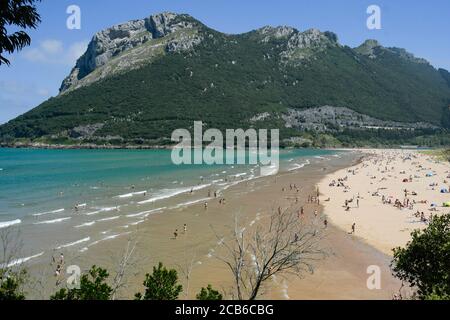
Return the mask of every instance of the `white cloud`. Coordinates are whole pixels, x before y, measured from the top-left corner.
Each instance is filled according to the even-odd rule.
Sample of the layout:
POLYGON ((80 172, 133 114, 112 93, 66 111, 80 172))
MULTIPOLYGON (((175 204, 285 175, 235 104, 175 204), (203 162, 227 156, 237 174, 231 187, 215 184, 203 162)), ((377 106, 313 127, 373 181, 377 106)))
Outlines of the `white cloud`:
POLYGON ((33 83, 25 82, 20 82, 13 80, 0 80, 0 124, 1 124, 27 111, 50 97, 52 93, 49 89, 33 83))
POLYGON ((55 64, 59 64, 73 66, 78 58, 86 51, 88 43, 87 41, 77 42, 73 43, 66 48, 62 42, 58 40, 48 39, 43 41, 36 47, 28 49, 24 51, 23 56, 28 61, 36 63, 55 64))
POLYGON ((49 39, 51 40, 46 40, 42 42, 40 46, 44 52, 48 53, 49 54, 57 54, 63 52, 63 44, 61 41, 55 40, 53 40, 49 39))

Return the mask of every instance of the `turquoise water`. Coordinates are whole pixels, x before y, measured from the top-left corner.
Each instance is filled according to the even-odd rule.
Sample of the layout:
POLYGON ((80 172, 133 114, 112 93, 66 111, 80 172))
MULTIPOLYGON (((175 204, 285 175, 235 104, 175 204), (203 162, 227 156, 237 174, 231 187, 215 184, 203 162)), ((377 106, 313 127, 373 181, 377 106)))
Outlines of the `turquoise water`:
MULTIPOLYGON (((176 202, 176 197, 193 188, 199 190, 210 188, 217 190, 223 189, 238 179, 250 179, 257 176, 257 166, 253 165, 185 165, 177 166, 171 163, 171 150, 50 150, 28 149, 0 149, 0 229, 12 224, 25 230, 26 242, 49 248, 54 245, 78 240, 82 237, 93 237, 86 229, 76 228, 76 225, 93 223, 96 216, 125 219, 126 214, 131 215, 147 210, 157 208, 169 199, 176 202), (46 234, 47 241, 37 241, 42 233, 46 234), (79 210, 74 210, 75 206, 80 205, 79 210)), ((308 163, 306 159, 334 154, 336 152, 324 150, 290 150, 281 152, 280 157, 281 170, 299 169, 308 163)), ((203 198, 208 191, 199 191, 203 198)))

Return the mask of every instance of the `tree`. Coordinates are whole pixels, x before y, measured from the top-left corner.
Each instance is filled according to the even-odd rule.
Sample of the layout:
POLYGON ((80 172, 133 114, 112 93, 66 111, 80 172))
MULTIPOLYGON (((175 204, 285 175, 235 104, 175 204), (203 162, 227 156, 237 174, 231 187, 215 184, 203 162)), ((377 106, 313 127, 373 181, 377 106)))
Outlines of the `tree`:
POLYGON ((143 300, 174 300, 178 299, 178 297, 182 290, 182 285, 177 284, 178 278, 177 271, 172 269, 168 270, 164 267, 162 263, 160 262, 157 268, 153 266, 153 275, 147 274, 144 283, 143 283, 146 288, 144 295, 138 293, 135 295, 136 299, 143 300))
POLYGON ((10 61, 3 56, 3 51, 10 54, 15 51, 20 50, 31 44, 31 38, 23 29, 8 35, 7 26, 17 26, 18 28, 25 29, 30 28, 35 29, 41 21, 40 16, 37 11, 35 4, 36 2, 40 2, 40 0, 2 0, 0 3, 0 65, 3 63, 9 65, 10 61))
POLYGON ((21 287, 24 281, 25 277, 25 271, 18 273, 13 273, 9 274, 4 269, 0 269, 0 301, 24 300, 26 295, 21 291, 21 287))
POLYGON ((27 272, 18 258, 22 248, 22 242, 20 234, 20 231, 10 227, 0 230, 0 301, 11 300, 25 300, 24 285, 27 279, 27 272))
POLYGON ((106 282, 109 275, 106 269, 99 268, 94 265, 87 274, 82 274, 80 281, 80 287, 73 289, 62 289, 49 298, 52 300, 110 300, 113 290, 106 282))
POLYGON ((215 256, 220 260, 225 263, 233 274, 235 292, 234 296, 239 300, 255 300, 260 293, 263 286, 268 280, 277 275, 283 276, 287 274, 291 274, 300 277, 306 272, 313 272, 315 262, 324 258, 327 254, 319 245, 321 238, 322 228, 318 227, 313 223, 307 225, 302 223, 293 209, 289 208, 283 212, 273 213, 268 217, 269 221, 260 221, 253 230, 249 228, 240 226, 236 216, 235 221, 235 227, 230 241, 224 241, 224 237, 218 237, 225 254, 215 256))
POLYGON ((201 289, 200 293, 196 295, 197 300, 222 300, 223 298, 222 294, 221 294, 217 291, 213 289, 211 285, 208 285, 206 289, 204 288, 201 289))
POLYGON ((432 219, 428 227, 421 231, 416 229, 412 234, 412 240, 407 244, 405 248, 395 248, 393 261, 391 267, 395 276, 404 281, 408 282, 411 286, 417 288, 417 294, 420 299, 434 299, 450 297, 450 213, 439 217, 437 216, 432 219))

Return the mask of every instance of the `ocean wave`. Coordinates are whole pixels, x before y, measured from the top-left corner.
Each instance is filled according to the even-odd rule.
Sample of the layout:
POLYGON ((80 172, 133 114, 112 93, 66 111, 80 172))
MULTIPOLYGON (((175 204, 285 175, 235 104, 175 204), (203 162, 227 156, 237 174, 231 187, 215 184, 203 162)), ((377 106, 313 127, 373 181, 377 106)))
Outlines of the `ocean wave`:
POLYGON ((293 168, 292 168, 287 171, 293 171, 298 170, 310 164, 310 161, 309 160, 305 160, 307 161, 301 164, 295 163, 293 168))
MULTIPOLYGON (((43 252, 40 253, 29 257, 17 259, 12 261, 13 262, 8 263, 7 266, 9 268, 18 265, 22 264, 31 260, 39 257, 43 255, 45 253, 43 252)), ((5 267, 5 264, 1 264, 0 267, 3 268, 5 267)))
POLYGON ((102 222, 116 220, 120 218, 120 216, 116 216, 114 217, 110 217, 102 219, 97 220, 97 222, 102 222))
POLYGON ((145 222, 147 220, 141 220, 134 222, 129 225, 134 225, 132 226, 138 225, 145 222))
POLYGON ((95 241, 88 245, 88 247, 90 247, 104 241, 111 240, 112 240, 119 237, 133 233, 131 232, 126 232, 126 233, 111 235, 112 236, 108 236, 99 240, 95 241))
POLYGON ((212 198, 202 198, 204 199, 200 199, 186 202, 178 204, 174 206, 169 208, 170 210, 177 209, 188 206, 193 205, 198 203, 207 201, 211 199, 212 198))
POLYGON ((245 176, 249 173, 237 173, 239 174, 230 175, 230 177, 234 177, 238 178, 244 176, 245 176))
POLYGON ((271 165, 273 166, 265 166, 260 168, 260 175, 263 176, 269 176, 276 175, 279 171, 279 166, 275 165, 271 165))
POLYGON ((35 217, 46 215, 60 213, 66 210, 64 208, 60 208, 62 209, 59 209, 51 211, 39 213, 33 214, 33 216, 37 216, 35 217))
POLYGON ((151 214, 157 212, 161 211, 167 208, 165 207, 162 208, 154 209, 148 211, 140 212, 139 213, 126 215, 127 218, 142 217, 140 216, 146 217, 151 214))
POLYGON ((22 221, 19 219, 17 219, 15 220, 3 222, 0 222, 0 229, 9 227, 15 225, 20 224, 22 221))
POLYGON ((141 204, 153 203, 161 200, 168 199, 175 196, 193 191, 198 191, 206 188, 211 186, 211 184, 205 184, 201 185, 195 186, 190 187, 173 189, 167 189, 163 190, 160 194, 156 196, 146 200, 138 202, 138 204, 143 205, 141 204))
POLYGON ((108 212, 116 210, 118 211, 120 210, 120 206, 116 206, 117 207, 96 208, 99 210, 87 213, 84 214, 88 216, 93 215, 104 212, 108 212))
POLYGON ((92 222, 87 222, 83 224, 75 226, 75 228, 79 228, 92 226, 97 222, 95 221, 90 221, 92 222))
POLYGON ((65 248, 71 247, 82 243, 90 241, 90 237, 86 237, 86 238, 70 243, 56 247, 55 249, 58 250, 65 248))
POLYGON ((134 196, 140 195, 144 195, 148 192, 146 191, 138 191, 140 192, 136 192, 124 194, 116 196, 114 197, 117 198, 130 198, 134 196))
POLYGON ((61 222, 66 221, 71 219, 71 217, 68 217, 64 218, 56 219, 52 220, 48 220, 34 223, 34 225, 47 224, 52 224, 61 222))

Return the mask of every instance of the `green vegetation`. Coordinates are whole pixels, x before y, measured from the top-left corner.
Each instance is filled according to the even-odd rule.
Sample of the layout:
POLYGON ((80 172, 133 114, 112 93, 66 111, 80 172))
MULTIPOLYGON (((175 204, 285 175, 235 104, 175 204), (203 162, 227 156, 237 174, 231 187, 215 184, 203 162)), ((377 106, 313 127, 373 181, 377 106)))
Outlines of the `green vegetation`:
POLYGON ((217 291, 213 289, 211 285, 208 285, 206 289, 204 288, 201 289, 200 293, 196 296, 197 300, 222 300, 223 298, 222 294, 221 294, 217 291))
POLYGON ((442 216, 433 218, 430 224, 425 230, 421 231, 417 230, 412 233, 412 240, 407 244, 406 248, 395 248, 392 268, 395 276, 402 280, 407 282, 413 287, 417 288, 417 294, 419 299, 428 299, 437 300, 450 298, 450 213, 442 216))
POLYGON ((182 286, 178 284, 178 276, 176 270, 169 270, 164 267, 162 263, 159 263, 158 267, 153 267, 153 274, 147 274, 144 283, 143 283, 146 288, 144 295, 138 293, 134 296, 138 300, 177 300, 182 290, 182 286))
MULTIPOLYGON (((117 75, 50 99, 31 111, 0 127, 0 141, 6 144, 25 139, 29 142, 42 142, 52 144, 80 144, 71 130, 76 127, 91 124, 104 124, 102 128, 95 133, 95 137, 85 138, 82 143, 104 144, 163 145, 170 143, 170 137, 173 130, 179 128, 192 128, 194 121, 202 120, 207 126, 223 130, 227 128, 280 128, 281 139, 310 134, 286 128, 280 116, 287 108, 307 108, 328 105, 348 108, 384 120, 411 122, 423 121, 450 129, 450 85, 448 71, 434 69, 430 64, 414 62, 393 50, 376 49, 377 58, 373 59, 346 46, 329 46, 314 53, 314 58, 297 61, 294 55, 292 63, 285 64, 279 55, 287 48, 287 40, 274 38, 266 42, 261 41, 261 35, 257 31, 239 35, 225 35, 200 25, 198 31, 205 39, 193 51, 160 55, 141 68, 117 75), (272 115, 263 121, 251 122, 251 117, 266 112, 272 115)), ((449 142, 450 133, 444 129, 432 132, 412 131, 406 134, 403 130, 396 133, 378 131, 374 137, 372 130, 360 130, 353 132, 332 132, 333 137, 317 135, 311 144, 315 146, 337 146, 385 144, 411 144, 434 145, 449 142)))
POLYGON ((10 61, 2 54, 5 52, 9 54, 18 51, 31 44, 31 39, 25 30, 30 29, 36 29, 37 25, 41 22, 40 16, 35 5, 41 0, 17 0, 13 1, 0 1, 0 65, 4 64, 9 65, 10 61), (14 30, 14 32, 9 34, 7 29, 14 30))
POLYGON ((22 270, 17 272, 9 269, 0 269, 0 301, 25 300, 25 294, 22 289, 22 286, 26 279, 26 272, 22 270))
POLYGON ((99 268, 95 266, 93 266, 88 273, 81 276, 79 288, 69 289, 64 288, 60 290, 49 298, 52 300, 110 300, 113 289, 105 282, 109 276, 109 275, 106 269, 99 268))
MULTIPOLYGON (((50 300, 109 300, 113 299, 113 289, 108 283, 109 274, 107 270, 93 265, 89 271, 81 276, 78 287, 68 289, 62 288, 50 297, 50 300)), ((144 283, 146 289, 144 295, 138 293, 134 296, 138 300, 177 300, 182 290, 182 286, 178 284, 178 278, 177 271, 172 269, 168 271, 161 262, 158 267, 154 267, 151 275, 147 274, 144 283)), ((15 272, 8 268, 0 270, 0 301, 25 300, 25 294, 22 288, 27 279, 25 271, 15 272)), ((200 293, 196 296, 198 300, 222 300, 224 297, 209 284, 206 289, 202 288, 200 293)))

